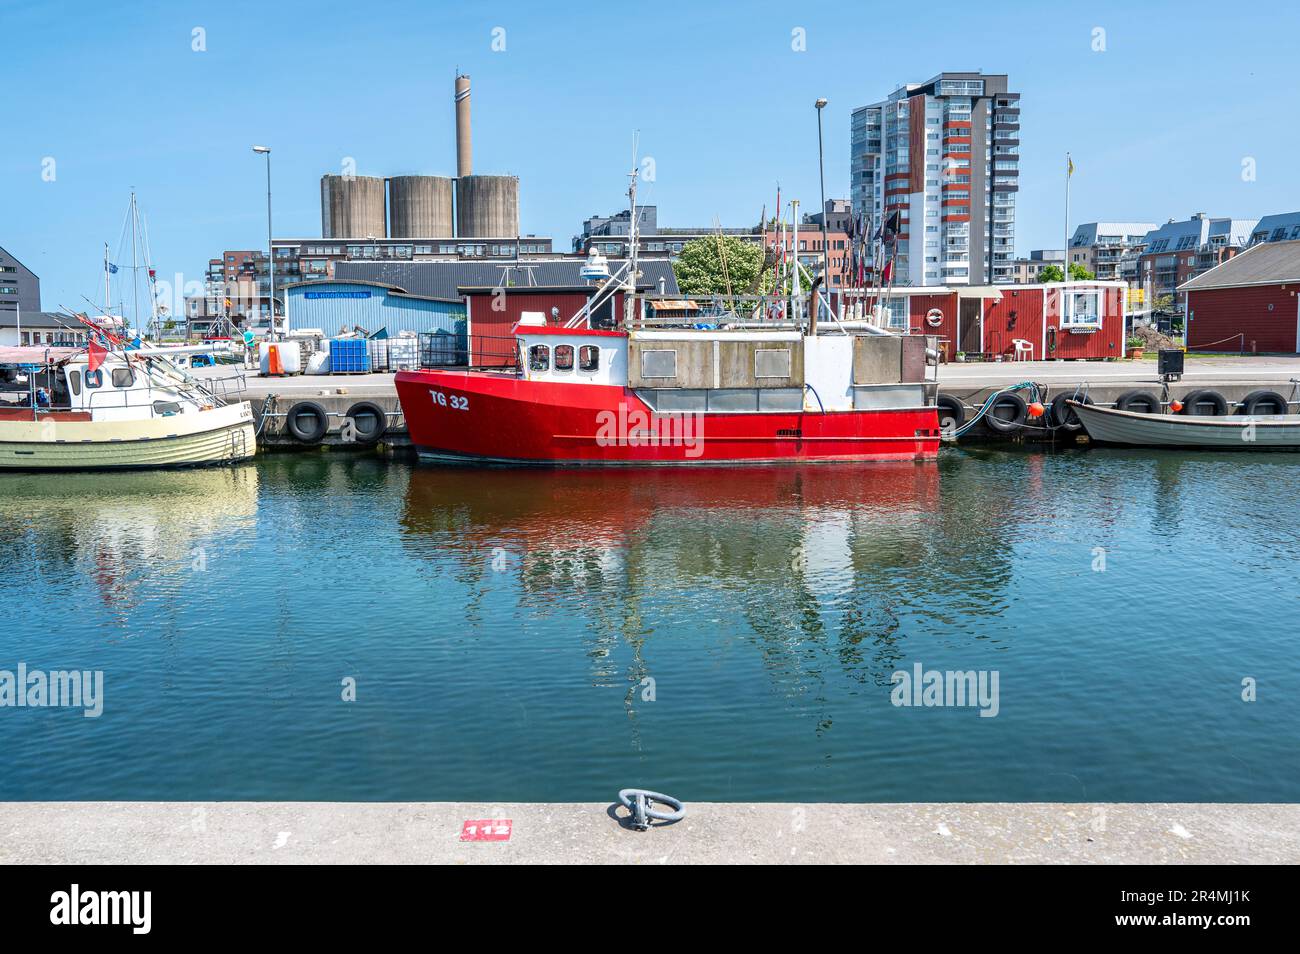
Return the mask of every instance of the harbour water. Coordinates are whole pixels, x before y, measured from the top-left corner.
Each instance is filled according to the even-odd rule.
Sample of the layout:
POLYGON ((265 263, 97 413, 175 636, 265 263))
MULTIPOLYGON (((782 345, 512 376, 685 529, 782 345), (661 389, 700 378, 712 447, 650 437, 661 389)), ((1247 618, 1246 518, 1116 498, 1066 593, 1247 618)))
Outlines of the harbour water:
POLYGON ((0 708, 0 799, 177 799, 603 801, 632 784, 670 792, 688 801, 1298 801, 1300 792, 1300 666, 1296 665, 1300 475, 1294 455, 945 449, 938 463, 727 470, 574 471, 442 469, 340 454, 273 455, 233 470, 97 475, 0 475, 0 670, 102 670, 103 714, 34 706, 0 708), (892 675, 927 671, 996 674, 996 706, 895 706, 892 675))

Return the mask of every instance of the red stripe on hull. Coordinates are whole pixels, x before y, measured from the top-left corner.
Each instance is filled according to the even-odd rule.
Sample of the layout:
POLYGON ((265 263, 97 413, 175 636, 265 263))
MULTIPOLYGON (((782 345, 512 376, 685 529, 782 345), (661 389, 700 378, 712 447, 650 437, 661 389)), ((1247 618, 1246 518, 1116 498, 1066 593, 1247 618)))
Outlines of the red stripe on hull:
POLYGON ((507 375, 478 372, 431 370, 398 372, 395 382, 412 442, 421 453, 480 461, 561 465, 612 465, 717 464, 930 459, 937 456, 940 439, 935 408, 817 412, 656 414, 629 389, 620 386, 535 382, 507 375))

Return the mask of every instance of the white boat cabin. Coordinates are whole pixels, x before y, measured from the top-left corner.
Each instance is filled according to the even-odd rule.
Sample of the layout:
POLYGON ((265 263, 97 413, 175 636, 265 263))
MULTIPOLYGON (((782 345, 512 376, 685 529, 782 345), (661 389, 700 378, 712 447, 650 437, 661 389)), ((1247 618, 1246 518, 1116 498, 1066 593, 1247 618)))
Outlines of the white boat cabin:
POLYGON ((181 372, 169 366, 169 361, 133 356, 127 360, 112 353, 92 372, 85 350, 57 355, 45 348, 8 349, 0 357, 0 408, 12 414, 23 409, 36 415, 49 412, 70 412, 94 421, 129 421, 196 412, 213 406, 208 394, 184 379, 181 372))
POLYGON ((936 356, 933 341, 925 336, 861 335, 834 332, 811 336, 795 330, 672 329, 624 331, 565 327, 521 321, 513 330, 518 341, 521 375, 525 380, 561 384, 597 384, 632 388, 650 407, 660 410, 734 413, 801 410, 818 412, 925 407, 933 404, 935 385, 930 373, 936 356))

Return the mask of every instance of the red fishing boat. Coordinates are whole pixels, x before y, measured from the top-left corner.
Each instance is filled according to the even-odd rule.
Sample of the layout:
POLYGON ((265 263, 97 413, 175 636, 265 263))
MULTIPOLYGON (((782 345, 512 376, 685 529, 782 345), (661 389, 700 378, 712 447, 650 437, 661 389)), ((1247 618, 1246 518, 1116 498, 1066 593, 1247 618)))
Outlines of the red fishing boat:
MULTIPOLYGON (((582 273, 597 284, 584 306, 567 322, 543 312, 526 312, 512 330, 503 367, 440 367, 398 372, 396 386, 412 442, 423 458, 466 462, 559 465, 699 465, 928 459, 937 456, 940 437, 932 371, 939 355, 930 336, 890 334, 866 322, 838 322, 824 296, 800 294, 798 267, 781 286, 789 295, 759 297, 716 314, 660 319, 650 317, 635 282, 635 254, 613 275, 594 251, 582 273), (622 299, 622 319, 611 319, 615 298, 622 299)), ((637 248, 635 228, 628 247, 637 248)))

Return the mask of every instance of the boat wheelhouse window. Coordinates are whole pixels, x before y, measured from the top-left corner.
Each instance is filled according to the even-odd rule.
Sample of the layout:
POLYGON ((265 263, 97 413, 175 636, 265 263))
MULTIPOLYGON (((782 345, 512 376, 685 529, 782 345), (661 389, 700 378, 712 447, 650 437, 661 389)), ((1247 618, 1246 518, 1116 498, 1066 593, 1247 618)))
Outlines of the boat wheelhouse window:
POLYGON ((75 369, 68 372, 68 378, 71 392, 75 397, 81 394, 81 371, 75 369))
POLYGON ((132 369, 128 368, 117 368, 112 370, 111 377, 113 387, 120 388, 128 388, 134 383, 134 377, 132 369))
POLYGON ((641 355, 641 377, 646 378, 675 378, 677 374, 677 350, 642 350, 641 355))
POLYGON ((557 345, 554 350, 554 368, 558 371, 572 371, 574 366, 574 346, 565 344, 567 345, 557 345))
POLYGON ((85 374, 85 386, 89 389, 101 388, 103 384, 103 374, 102 369, 96 369, 94 370, 87 370, 85 374))
POLYGON ((598 347, 591 345, 581 346, 578 353, 579 371, 592 372, 599 370, 599 357, 600 351, 598 347))
POLYGON ((550 350, 549 346, 542 344, 534 345, 529 348, 529 369, 532 371, 545 371, 549 370, 550 364, 550 350))

